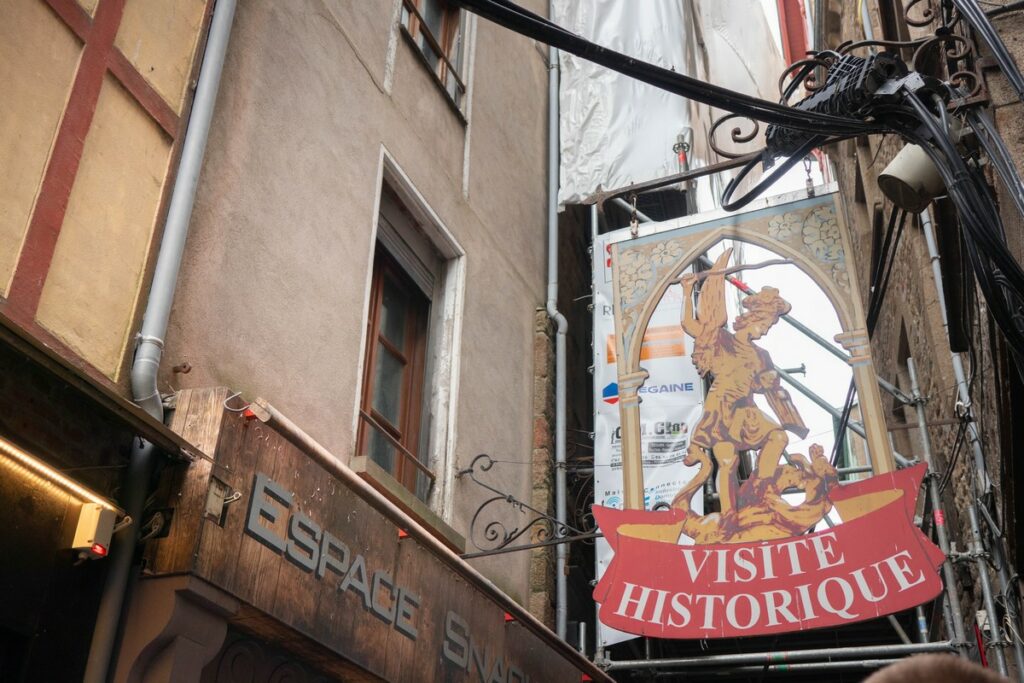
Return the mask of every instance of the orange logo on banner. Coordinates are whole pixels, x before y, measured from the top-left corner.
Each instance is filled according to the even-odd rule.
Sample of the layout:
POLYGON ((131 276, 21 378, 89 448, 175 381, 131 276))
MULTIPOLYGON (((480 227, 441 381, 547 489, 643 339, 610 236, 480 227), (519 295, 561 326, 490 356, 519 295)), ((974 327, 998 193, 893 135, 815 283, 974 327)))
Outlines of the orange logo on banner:
MULTIPOLYGON (((686 355, 684 335, 679 326, 660 326, 648 328, 643 338, 640 359, 645 360, 672 357, 681 357, 686 355)), ((614 335, 608 335, 606 339, 606 352, 607 362, 611 364, 616 362, 614 335)))

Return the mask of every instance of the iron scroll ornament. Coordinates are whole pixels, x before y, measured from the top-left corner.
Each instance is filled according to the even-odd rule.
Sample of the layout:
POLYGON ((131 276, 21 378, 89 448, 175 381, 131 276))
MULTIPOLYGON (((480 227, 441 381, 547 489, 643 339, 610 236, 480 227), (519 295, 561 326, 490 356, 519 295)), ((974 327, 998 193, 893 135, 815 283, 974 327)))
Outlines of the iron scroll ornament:
POLYGON ((478 478, 478 473, 490 471, 496 461, 487 454, 478 454, 468 467, 459 471, 455 476, 460 479, 467 475, 475 484, 495 494, 479 505, 472 518, 469 530, 469 539, 475 548, 488 553, 504 549, 528 533, 533 533, 530 537, 538 545, 548 545, 561 541, 567 541, 574 536, 585 536, 584 532, 562 522, 478 478), (506 510, 527 519, 524 523, 506 523, 499 515, 506 510))

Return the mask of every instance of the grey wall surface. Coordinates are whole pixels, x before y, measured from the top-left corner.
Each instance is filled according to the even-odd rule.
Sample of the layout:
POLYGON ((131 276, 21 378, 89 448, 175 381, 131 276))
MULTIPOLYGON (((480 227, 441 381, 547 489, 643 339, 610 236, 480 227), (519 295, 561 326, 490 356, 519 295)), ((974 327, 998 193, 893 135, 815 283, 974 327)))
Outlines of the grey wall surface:
MULTIPOLYGON (((383 145, 467 254, 456 423, 456 467, 464 466, 479 452, 507 461, 493 471, 507 489, 526 500, 530 489, 534 311, 545 299, 545 225, 546 65, 542 51, 533 43, 480 19, 464 76, 470 80, 468 124, 456 114, 409 41, 397 30, 399 0, 304 0, 288 3, 254 0, 239 4, 167 342, 161 389, 225 385, 251 398, 263 396, 346 462, 353 455, 365 320, 383 145), (171 374, 170 367, 187 361, 193 368, 189 374, 171 374)), ((528 558, 523 552, 478 565, 517 599, 526 599, 528 558)), ((452 525, 462 534, 481 498, 466 481, 455 483, 452 525)), ((524 2, 532 11, 545 12, 545 2, 524 2)))

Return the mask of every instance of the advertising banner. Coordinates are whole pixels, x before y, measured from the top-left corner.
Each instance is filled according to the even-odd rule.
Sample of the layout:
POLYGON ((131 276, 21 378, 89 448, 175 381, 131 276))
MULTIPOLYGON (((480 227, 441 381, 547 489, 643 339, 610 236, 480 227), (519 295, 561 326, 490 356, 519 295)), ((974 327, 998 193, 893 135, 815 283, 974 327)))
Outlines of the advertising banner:
MULTIPOLYGON (((692 362, 684 353, 686 344, 680 322, 682 307, 682 289, 677 286, 670 290, 655 312, 641 352, 642 363, 650 374, 642 390, 641 422, 643 464, 645 475, 645 505, 648 510, 669 505, 674 497, 696 474, 699 468, 685 466, 683 462, 689 443, 689 435, 702 413, 703 383, 692 362)), ((594 476, 595 504, 611 508, 621 508, 623 503, 622 449, 611 293, 611 266, 607 255, 613 242, 628 237, 628 229, 600 235, 595 243, 594 284, 594 316, 595 472, 594 476)), ((601 576, 612 560, 612 551, 605 539, 597 539, 597 577, 601 576)), ((602 627, 600 634, 603 644, 608 645, 633 637, 602 627)))

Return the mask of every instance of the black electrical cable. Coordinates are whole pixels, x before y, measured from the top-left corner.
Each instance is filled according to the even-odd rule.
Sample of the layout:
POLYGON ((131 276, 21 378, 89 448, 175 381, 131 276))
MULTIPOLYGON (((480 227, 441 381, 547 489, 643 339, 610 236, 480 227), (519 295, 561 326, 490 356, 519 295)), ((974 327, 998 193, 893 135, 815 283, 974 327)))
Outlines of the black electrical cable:
POLYGON ((1007 342, 1015 361, 1015 368, 1024 375, 1024 273, 1006 246, 998 214, 986 183, 977 171, 971 172, 935 116, 915 95, 908 93, 906 100, 915 109, 925 132, 907 131, 904 135, 923 148, 932 160, 943 179, 950 197, 958 209, 964 229, 964 244, 978 284, 991 310, 992 316, 1007 342))
POLYGON ((833 449, 828 462, 834 467, 838 461, 838 456, 843 443, 853 406, 856 390, 855 381, 851 379, 843 405, 843 409, 836 427, 836 438, 833 445, 833 449))
POLYGON ((907 212, 894 208, 891 220, 896 223, 896 231, 891 241, 891 245, 887 252, 886 260, 879 272, 879 283, 873 284, 866 315, 866 327, 869 338, 872 336, 880 315, 896 260, 896 253, 906 224, 907 212))
MULTIPOLYGON (((789 100, 798 89, 804 82, 807 77, 816 69, 821 68, 821 64, 809 63, 802 66, 795 75, 792 76, 781 93, 780 104, 788 104, 789 100)), ((793 65, 788 68, 792 69, 793 65)))
POLYGON ((986 11, 985 13, 990 19, 998 17, 1008 13, 1024 9, 1024 0, 1016 0, 1018 1, 1008 3, 1002 6, 986 11))
POLYGON ((965 294, 965 333, 968 350, 968 358, 970 365, 970 373, 968 377, 967 388, 968 401, 971 401, 977 375, 978 364, 974 333, 977 321, 978 309, 977 290, 974 284, 973 272, 969 272, 962 262, 961 267, 962 282, 961 287, 965 294))
MULTIPOLYGON (((871 108, 871 122, 794 108, 742 94, 637 60, 594 44, 507 0, 455 0, 458 4, 512 30, 664 90, 747 117, 805 133, 810 139, 779 170, 789 167, 812 147, 828 140, 867 133, 893 131, 923 147, 938 168, 964 225, 964 242, 977 282, 1014 356, 1019 372, 1024 366, 1024 272, 1006 247, 999 217, 986 182, 977 169, 970 170, 950 139, 948 116, 941 101, 937 116, 909 90, 902 105, 876 105, 871 108)), ((976 0, 952 0, 961 13, 988 42, 1008 79, 1024 100, 1024 79, 976 0)), ((753 161, 729 184, 722 206, 735 210, 773 182, 780 173, 774 173, 763 179, 750 194, 737 200, 731 200, 732 193, 754 166, 753 161)), ((990 155, 1000 173, 1009 178, 1009 165, 997 145, 990 155)), ((877 319, 880 303, 869 309, 867 317, 877 319)), ((793 93, 792 84, 786 90, 793 93)))
POLYGON ((975 0, 953 0, 953 4, 961 13, 972 27, 988 44, 1001 69, 1020 99, 1024 101, 1024 78, 1001 37, 992 24, 985 12, 975 0))
POLYGON ((960 453, 964 444, 964 439, 966 435, 968 420, 962 419, 959 423, 957 432, 951 454, 946 467, 940 479, 938 487, 938 492, 940 497, 951 480, 953 472, 960 456, 960 453))
POLYGON ((751 189, 743 196, 735 200, 731 199, 732 195, 752 169, 762 162, 762 158, 756 157, 746 164, 740 170, 730 181, 723 192, 721 199, 721 208, 727 211, 735 211, 741 208, 760 195, 791 168, 805 157, 814 149, 830 141, 821 136, 813 136, 781 164, 770 174, 764 177, 751 189))
POLYGON ((585 39, 507 0, 453 0, 458 4, 478 15, 516 32, 656 87, 692 100, 778 126, 827 135, 854 135, 883 131, 884 127, 852 118, 801 110, 747 95, 705 82, 668 69, 656 66, 603 47, 585 39))
POLYGON ((969 170, 944 131, 940 128, 934 117, 916 97, 907 98, 917 109, 922 121, 931 134, 937 150, 926 142, 922 146, 932 159, 943 178, 950 194, 963 218, 969 243, 973 243, 1001 272, 1001 277, 1019 291, 1024 292, 1024 272, 1007 248, 1002 237, 1001 222, 995 210, 995 203, 989 194, 983 180, 969 170))
POLYGON ((971 109, 966 113, 966 118, 985 150, 990 160, 1003 182, 1020 215, 1024 216, 1024 187, 1008 149, 996 130, 993 123, 989 117, 978 109, 971 109))
POLYGON ((916 133, 909 134, 926 142, 922 146, 932 159, 943 178, 949 192, 962 216, 968 219, 965 223, 968 235, 981 249, 1004 273, 1019 290, 1024 291, 1024 271, 1009 252, 1002 238, 1001 225, 992 199, 983 180, 970 171, 951 141, 946 130, 940 126, 935 117, 917 97, 909 95, 907 99, 917 112, 919 119, 928 131, 936 149, 916 133), (998 225, 1000 230, 992 231, 998 225))

